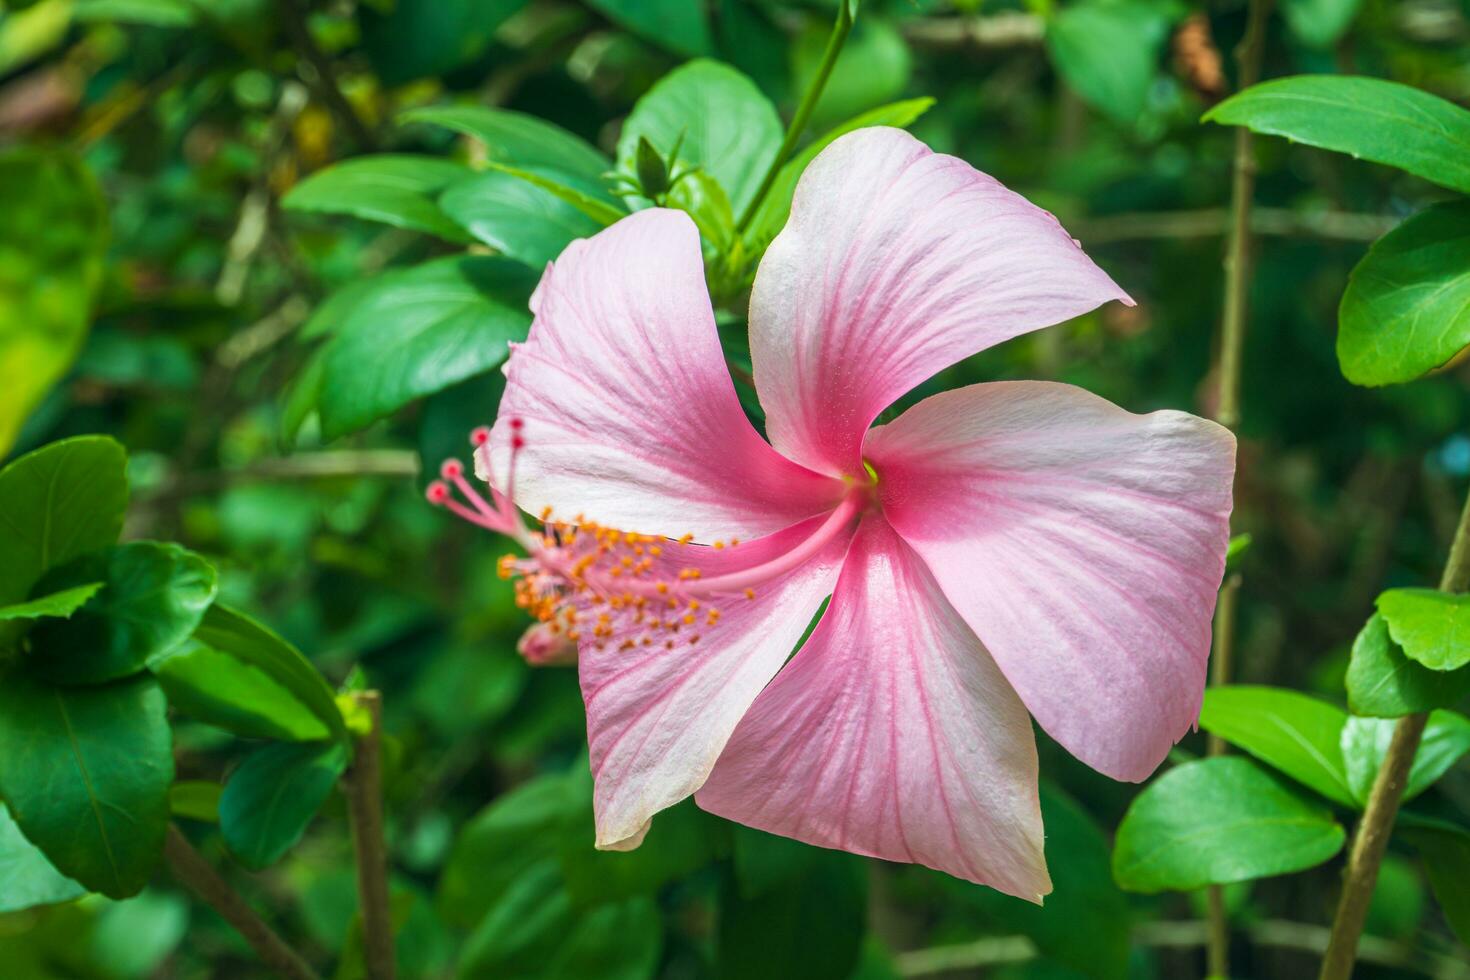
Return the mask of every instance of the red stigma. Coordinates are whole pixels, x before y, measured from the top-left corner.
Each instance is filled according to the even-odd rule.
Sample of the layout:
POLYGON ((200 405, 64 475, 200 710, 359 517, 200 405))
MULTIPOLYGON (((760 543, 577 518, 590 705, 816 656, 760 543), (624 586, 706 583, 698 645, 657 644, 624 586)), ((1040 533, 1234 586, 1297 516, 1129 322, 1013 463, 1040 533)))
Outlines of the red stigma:
POLYGON ((462 476, 464 471, 463 466, 458 460, 450 459, 444 461, 441 465, 440 472, 442 477, 447 480, 454 480, 462 476))
POLYGON ((490 439, 490 428, 481 426, 474 429, 471 434, 471 444, 477 447, 486 445, 490 439))
POLYGON ((426 489, 425 495, 429 502, 435 504, 442 504, 449 498, 449 488, 443 483, 437 480, 431 482, 426 489))
POLYGON ((517 435, 512 438, 511 445, 512 449, 517 450, 524 448, 525 444, 525 439, 517 435))
POLYGON ((520 431, 524 426, 524 420, 519 417, 513 417, 508 421, 513 431, 520 431))

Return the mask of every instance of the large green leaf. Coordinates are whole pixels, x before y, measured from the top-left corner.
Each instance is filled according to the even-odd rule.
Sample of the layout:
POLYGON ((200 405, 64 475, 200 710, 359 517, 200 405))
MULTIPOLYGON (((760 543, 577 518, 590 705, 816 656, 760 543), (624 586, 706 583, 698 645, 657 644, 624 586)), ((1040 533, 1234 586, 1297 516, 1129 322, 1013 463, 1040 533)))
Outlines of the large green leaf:
POLYGON ((497 28, 507 19, 526 5, 529 0, 396 0, 390 4, 364 4, 357 7, 360 19, 363 46, 385 84, 397 85, 417 79, 443 74, 477 59, 489 48, 497 28))
MULTIPOLYGON (((399 117, 403 123, 419 122, 437 125, 463 133, 483 142, 491 161, 515 167, 553 170, 576 176, 601 186, 602 176, 611 166, 611 161, 586 141, 562 128, 534 116, 509 110, 470 105, 424 107, 407 111, 399 117)), ((604 192, 608 202, 614 200, 610 193, 604 192)))
MULTIPOLYGON (((864 15, 854 21, 811 117, 814 127, 829 126, 851 116, 872 109, 901 95, 908 85, 913 65, 913 57, 901 33, 894 23, 879 16, 864 15)), ((812 17, 792 45, 793 84, 798 91, 808 91, 814 82, 829 42, 832 28, 828 17, 812 17)))
POLYGON ((1279 688, 1251 686, 1209 687, 1200 712, 1200 726, 1338 803, 1354 807, 1357 801, 1349 783, 1341 749, 1341 734, 1348 717, 1342 709, 1311 696, 1279 688))
MULTIPOLYGON (((303 705, 339 739, 346 739, 347 733, 332 688, 300 651, 273 632, 245 614, 216 603, 206 613, 193 637, 198 643, 218 653, 226 654, 241 664, 259 671, 288 692, 294 700, 303 705)), ((305 730, 304 723, 294 719, 286 725, 294 731, 305 730)), ((241 708, 239 700, 232 702, 234 707, 241 708)))
POLYGON ((1294 36, 1308 46, 1323 49, 1333 47, 1351 24, 1361 5, 1362 0, 1282 0, 1281 8, 1288 27, 1294 36))
POLYGON ((742 859, 747 868, 754 864, 765 868, 763 885, 753 893, 749 871, 734 887, 726 887, 721 900, 715 976, 728 980, 751 977, 797 976, 814 980, 842 980, 852 975, 859 959, 866 921, 866 869, 861 861, 841 852, 808 847, 743 828, 735 829, 737 868, 743 852, 771 850, 771 855, 742 859))
POLYGON ((1346 834, 1326 807, 1303 796, 1283 780, 1244 757, 1220 757, 1186 763, 1167 772, 1148 786, 1131 804, 1118 831, 1113 857, 1114 877, 1124 889, 1143 892, 1192 889, 1301 871, 1326 861, 1342 847, 1346 834))
POLYGON ((9 604, 27 600, 35 583, 46 570, 86 552, 112 545, 120 533, 128 494, 125 450, 115 441, 105 436, 81 436, 53 443, 20 457, 0 470, 0 551, 6 558, 0 562, 0 603, 9 604))
POLYGON ((379 277, 346 313, 324 355, 318 408, 325 437, 335 438, 360 428, 416 400, 499 365, 507 356, 509 342, 524 339, 531 320, 527 305, 537 274, 520 263, 501 258, 456 256, 379 277))
MULTIPOLYGON (((1409 800, 1426 790, 1470 750, 1470 720, 1453 712, 1439 710, 1431 714, 1407 781, 1403 799, 1409 800)), ((1388 751, 1397 722, 1389 719, 1352 717, 1348 720, 1341 734, 1342 752, 1350 786, 1359 806, 1366 805, 1379 769, 1388 751)))
POLYGON ((1388 625, 1389 635, 1410 659, 1432 670, 1453 671, 1470 662, 1470 594, 1452 594, 1426 589, 1395 589, 1382 593, 1377 600, 1378 610, 1388 625))
POLYGON ((692 3, 687 0, 588 0, 589 5, 632 32, 681 55, 691 57, 711 54, 712 39, 704 3, 692 3))
POLYGON ((1470 665, 1448 672, 1431 670, 1409 659, 1392 639, 1386 620, 1377 612, 1367 623, 1354 642, 1346 678, 1349 705, 1354 714, 1379 717, 1399 717, 1441 707, 1452 707, 1470 694, 1470 665))
POLYGON ((736 214, 743 212, 774 158, 783 137, 783 128, 774 108, 750 79, 727 65, 698 58, 669 73, 641 97, 623 125, 618 145, 618 169, 631 177, 637 174, 636 155, 640 138, 646 138, 660 154, 667 155, 679 144, 679 159, 685 165, 703 168, 725 191, 736 214))
POLYGON ((225 652, 219 651, 193 640, 149 661, 149 667, 162 685, 173 707, 199 720, 247 738, 264 738, 291 741, 309 741, 329 738, 333 734, 324 722, 286 687, 264 671, 225 652))
POLYGON ((25 419, 53 384, 61 378, 80 350, 89 324, 92 295, 99 281, 106 238, 106 208, 94 180, 79 161, 68 154, 15 149, 0 155, 0 292, 0 392, 0 456, 10 450, 25 419))
POLYGON ((41 852, 24 837, 4 805, 0 803, 0 881, 5 884, 0 890, 0 914, 17 911, 36 906, 70 901, 86 893, 86 889, 57 871, 41 852))
POLYGON ((0 621, 41 619, 47 617, 58 618, 68 618, 104 586, 104 582, 92 582, 46 594, 25 602, 0 607, 0 621))
POLYGON ((819 153, 839 137, 858 129, 876 126, 908 127, 934 104, 934 98, 923 97, 889 104, 858 115, 830 130, 814 140, 783 165, 766 197, 762 202, 747 233, 747 239, 756 242, 768 241, 780 231, 789 216, 792 200, 801 175, 819 153))
POLYGON ((1171 5, 1152 0, 1082 0, 1064 5, 1047 24, 1046 37, 1048 52, 1059 74, 1083 99, 1118 122, 1133 123, 1146 106, 1148 92, 1158 71, 1159 60, 1172 17, 1171 5))
POLYGON ((481 242, 538 270, 557 257, 571 240, 594 234, 604 226, 549 191, 510 173, 494 170, 460 181, 448 189, 439 200, 442 208, 481 242))
POLYGON ((168 789, 175 772, 165 696, 152 678, 142 677, 86 689, 53 687, 14 671, 0 681, 0 793, 25 836, 39 847, 58 870, 90 889, 118 899, 140 891, 160 858, 168 819, 168 789))
POLYGON ((436 195, 472 173, 467 166, 454 161, 426 156, 384 154, 347 160, 315 173, 291 189, 282 200, 282 205, 289 209, 349 215, 397 227, 429 233, 454 242, 470 241, 467 231, 444 213, 435 202, 436 195))
POLYGON ((1449 188, 1470 194, 1470 112, 1444 99, 1406 85, 1369 77, 1325 75, 1302 75, 1263 82, 1229 98, 1206 113, 1203 119, 1229 125, 1242 125, 1260 133, 1284 136, 1291 140, 1394 166, 1449 188))
POLYGON ((258 871, 276 862, 297 843, 344 771, 348 761, 348 749, 344 742, 269 745, 254 752, 228 778, 218 807, 221 832, 230 851, 246 867, 258 871))
POLYGON ((44 620, 30 633, 31 668, 50 682, 62 684, 97 684, 143 671, 149 658, 166 652, 189 638, 214 598, 217 586, 215 570, 199 556, 174 544, 131 542, 82 556, 46 574, 36 587, 45 593, 100 580, 107 585, 68 620, 44 620))
POLYGON ((1462 942, 1470 943, 1470 830, 1444 821, 1401 818, 1399 832, 1419 851, 1436 898, 1450 926, 1462 942))
POLYGON ((1411 381, 1447 363, 1470 344, 1470 202, 1461 201, 1432 207, 1418 213, 1377 241, 1353 270, 1339 308, 1338 358, 1344 376, 1355 383, 1374 386, 1411 381))

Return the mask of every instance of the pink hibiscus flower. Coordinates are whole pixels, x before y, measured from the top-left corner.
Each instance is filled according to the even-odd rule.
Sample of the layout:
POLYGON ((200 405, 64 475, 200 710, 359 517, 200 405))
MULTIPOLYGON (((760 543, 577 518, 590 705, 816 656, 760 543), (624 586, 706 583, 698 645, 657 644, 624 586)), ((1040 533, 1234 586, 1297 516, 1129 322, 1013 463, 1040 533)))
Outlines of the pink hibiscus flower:
POLYGON ((444 473, 466 499, 437 483, 429 495, 482 526, 518 537, 528 552, 502 566, 542 624, 535 639, 548 650, 562 634, 577 642, 593 772, 598 847, 637 847, 657 812, 693 794, 701 808, 768 832, 894 861, 916 862, 1038 902, 1048 890, 1031 717, 1078 758, 1114 779, 1143 780, 1197 719, 1228 532, 1235 443, 1227 429, 1179 411, 1134 415, 1073 386, 1039 382, 986 383, 936 394, 876 429, 877 415, 917 384, 976 351, 1126 297, 1049 215, 958 159, 934 153, 901 130, 872 127, 835 140, 801 177, 789 220, 759 266, 750 304, 750 345, 769 443, 746 420, 724 362, 693 222, 679 211, 646 209, 565 250, 535 291, 530 338, 511 353, 498 423, 477 435, 477 472, 495 488, 485 502, 451 462, 444 473), (525 531, 514 506, 542 512, 543 529, 525 531), (826 596, 831 605, 795 657, 790 656, 826 596))

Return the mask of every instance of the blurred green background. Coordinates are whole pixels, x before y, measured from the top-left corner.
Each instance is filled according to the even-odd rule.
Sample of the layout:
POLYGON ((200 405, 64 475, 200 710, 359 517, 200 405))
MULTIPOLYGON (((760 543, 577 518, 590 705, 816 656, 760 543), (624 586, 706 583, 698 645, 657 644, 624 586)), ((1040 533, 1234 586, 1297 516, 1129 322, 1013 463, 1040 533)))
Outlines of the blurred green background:
MULTIPOLYGON (((444 128, 397 121, 408 108, 465 103, 516 109, 555 123, 613 155, 623 119, 654 82, 690 57, 717 58, 745 73, 787 118, 821 58, 836 4, 747 0, 10 0, 0 26, 0 153, 54 155, 34 188, 8 175, 0 265, 0 430, 13 456, 69 434, 110 433, 129 448, 132 495, 125 536, 179 541, 216 565, 221 598, 271 624, 338 683, 355 670, 384 694, 388 814, 402 975, 553 978, 1195 977, 1204 974, 1202 895, 1125 895, 1109 874, 1110 839, 1137 787, 1109 782, 1040 737, 1048 858, 1057 887, 1043 910, 931 871, 821 851, 724 823, 686 803, 663 815, 639 853, 594 853, 583 714, 574 670, 529 668, 514 651, 525 621, 494 569, 503 546, 424 504, 421 470, 467 450, 467 431, 494 418, 498 375, 481 371, 366 424, 326 424, 310 403, 313 338, 331 327, 326 297, 485 238, 434 211, 438 231, 283 207, 281 198, 313 172, 373 150, 474 162, 483 149, 444 128)), ((814 133, 901 98, 936 100, 909 128, 937 150, 957 154, 1055 213, 1136 300, 1018 340, 953 367, 909 397, 980 380, 1041 377, 1079 384, 1137 412, 1170 406, 1209 415, 1233 131, 1198 120, 1232 85, 1231 49, 1245 29, 1244 3, 1173 0, 875 0, 866 4, 811 123, 814 133)), ((1257 249, 1245 362, 1236 530, 1254 537, 1243 561, 1237 677, 1341 698, 1349 646, 1382 588, 1434 582, 1470 469, 1470 371, 1456 367, 1414 385, 1364 390, 1343 380, 1334 355, 1337 298, 1370 241, 1446 191, 1396 170, 1258 138, 1257 249)), ((0 978, 265 977, 234 932, 160 873, 143 895, 0 914, 0 978)), ((1463 0, 1281 0, 1269 21, 1264 76, 1345 71, 1401 80, 1463 104, 1470 100, 1470 4, 1463 0)), ((361 976, 350 847, 340 800, 333 798, 290 855, 258 875, 230 869, 229 878, 328 975, 361 976)), ((1237 975, 1288 979, 1314 973, 1342 857, 1308 874, 1228 888, 1237 975)), ((1470 976, 1470 969, 1408 851, 1389 856, 1370 918, 1360 977, 1470 976)), ((179 779, 219 781, 242 759, 241 739, 177 718, 179 779)), ((1470 771, 1462 762, 1434 788, 1434 806, 1470 816, 1470 771)), ((213 829, 187 825, 201 851, 228 866, 213 829)), ((743 323, 733 314, 724 327, 738 366, 743 323)), ((385 336, 368 336, 365 358, 390 349, 385 336)), ((1189 737, 1178 758, 1203 753, 1203 736, 1189 737)))

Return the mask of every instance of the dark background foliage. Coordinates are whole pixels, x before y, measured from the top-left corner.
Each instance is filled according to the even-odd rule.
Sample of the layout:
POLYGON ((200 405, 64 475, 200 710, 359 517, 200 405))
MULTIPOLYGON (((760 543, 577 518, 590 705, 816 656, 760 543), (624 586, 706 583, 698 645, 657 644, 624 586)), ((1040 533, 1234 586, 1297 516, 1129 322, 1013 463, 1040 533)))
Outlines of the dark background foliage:
MULTIPOLYGON (((351 310, 341 290, 464 251, 536 254, 541 242, 508 246, 441 200, 432 169, 414 165, 427 213, 383 224, 281 203, 309 175, 372 150, 483 164, 484 148, 445 127, 399 119, 413 107, 474 104, 515 109, 553 122, 616 157, 622 120, 653 83, 692 56, 721 59, 747 74, 787 119, 819 62, 836 6, 816 0, 331 0, 14 0, 0 19, 0 144, 55 155, 48 171, 79 199, 38 187, 10 195, 0 282, 52 281, 55 297, 0 306, 0 336, 46 317, 81 337, 76 358, 43 349, 0 364, 13 456, 71 434, 108 433, 127 446, 132 494, 124 536, 181 542, 218 570, 218 597, 272 625, 334 682, 384 692, 388 826, 402 974, 502 977, 1189 977, 1203 974, 1202 894, 1126 895, 1110 875, 1111 839, 1137 787, 1109 782, 1041 737, 1048 856, 1057 888, 1042 910, 930 871, 821 851, 723 823, 685 803, 661 817, 643 850, 627 856, 593 852, 583 713, 573 670, 528 668, 513 647, 525 623, 494 567, 505 546, 425 505, 421 471, 465 450, 468 430, 493 420, 499 389, 493 363, 456 363, 416 389, 393 393, 444 345, 403 340, 403 308, 351 310), (367 323, 325 359, 317 343, 354 316, 367 323)), ((1198 119, 1233 84, 1230 51, 1245 29, 1243 3, 1172 0, 876 0, 866 5, 811 124, 814 135, 876 106, 925 95, 937 100, 909 128, 937 150, 958 154, 1055 213, 1140 305, 1109 308, 975 356, 908 397, 982 380, 1043 377, 1082 385, 1136 412, 1171 406, 1211 414, 1233 131, 1198 119)), ((1399 171, 1274 140, 1258 140, 1257 249, 1246 350, 1236 530, 1254 538, 1241 560, 1238 680, 1297 688, 1340 703, 1350 647, 1382 588, 1435 582, 1470 467, 1465 368, 1452 368, 1409 387, 1359 388, 1344 381, 1334 354, 1337 299, 1368 244, 1406 215, 1450 193, 1399 171)), ((265 976, 237 936, 160 871, 141 895, 0 913, 0 976, 30 978, 265 976)), ((1264 76, 1337 71, 1398 79, 1464 104, 1470 97, 1470 5, 1461 0, 1282 0, 1268 26, 1264 76)), ((300 844, 283 857, 225 844, 212 822, 179 818, 200 849, 322 970, 361 976, 360 935, 343 801, 333 792, 300 844)), ((1336 892, 1341 855, 1309 873, 1229 887, 1238 975, 1289 978, 1312 973, 1336 892)), ((1365 941, 1364 977, 1463 976, 1466 951, 1447 928, 1414 852, 1395 848, 1383 870, 1365 941)), ((240 772, 248 743, 177 713, 174 724, 178 779, 216 784, 240 772)), ((535 271, 473 258, 448 261, 512 309, 535 271)), ((1431 807, 1470 820, 1470 772, 1461 763, 1430 792, 1431 807)), ((725 290, 730 360, 744 360, 741 283, 725 290)), ((1188 737, 1174 761, 1204 753, 1203 736, 1188 737)))

